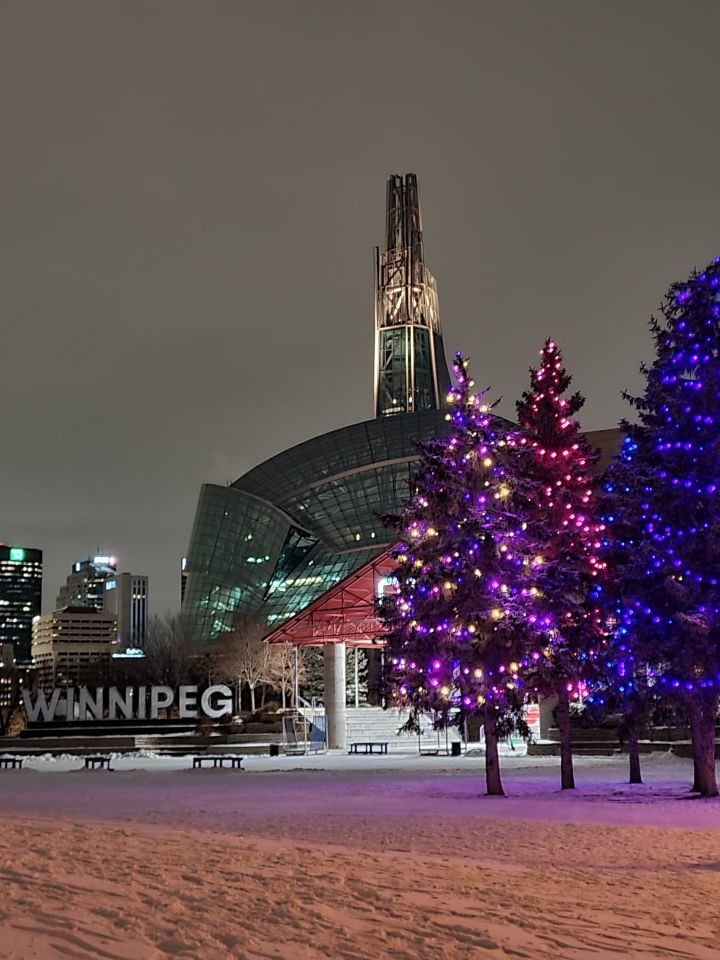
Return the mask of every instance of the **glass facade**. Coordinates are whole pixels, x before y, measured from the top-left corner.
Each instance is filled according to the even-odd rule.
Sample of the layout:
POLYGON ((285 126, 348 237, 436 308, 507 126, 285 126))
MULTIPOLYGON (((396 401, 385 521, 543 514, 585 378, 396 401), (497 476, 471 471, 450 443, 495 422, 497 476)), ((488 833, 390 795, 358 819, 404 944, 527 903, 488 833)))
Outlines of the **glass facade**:
MULTIPOLYGON (((220 634, 232 629, 235 616, 258 615, 267 621, 269 629, 305 608, 308 604, 389 545, 392 539, 379 517, 401 508, 409 493, 409 479, 415 465, 415 440, 444 435, 448 428, 443 411, 430 411, 369 420, 317 437, 288 450, 257 466, 230 486, 205 485, 201 491, 185 569, 188 578, 182 610, 191 620, 197 640, 211 644, 220 634)), ((604 451, 604 464, 618 446, 619 430, 587 434, 589 441, 604 451)))
POLYGON ((231 629, 236 616, 261 615, 271 626, 294 614, 387 546, 391 538, 379 516, 398 509, 409 495, 409 481, 416 455, 414 441, 444 434, 447 429, 444 411, 430 410, 357 423, 304 442, 264 462, 227 487, 206 484, 201 490, 185 569, 187 579, 182 611, 190 618, 197 640, 210 644, 222 633, 231 629))
POLYGON ((378 331, 378 361, 377 416, 396 415, 410 410, 419 412, 443 406, 444 396, 450 385, 450 379, 443 351, 442 338, 427 327, 406 325, 385 328, 378 331), (436 370, 437 374, 437 389, 441 395, 436 398, 436 370))

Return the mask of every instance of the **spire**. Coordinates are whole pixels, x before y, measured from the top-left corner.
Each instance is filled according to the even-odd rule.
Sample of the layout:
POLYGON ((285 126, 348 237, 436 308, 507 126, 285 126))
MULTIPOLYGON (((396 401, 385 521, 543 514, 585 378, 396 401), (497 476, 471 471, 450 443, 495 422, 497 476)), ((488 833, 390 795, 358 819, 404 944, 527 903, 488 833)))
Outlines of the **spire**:
POLYGON ((381 253, 378 247, 375 251, 375 416, 441 408, 450 383, 439 320, 437 289, 435 279, 425 265, 422 227, 416 175, 392 175, 387 184, 386 227, 386 250, 381 253))

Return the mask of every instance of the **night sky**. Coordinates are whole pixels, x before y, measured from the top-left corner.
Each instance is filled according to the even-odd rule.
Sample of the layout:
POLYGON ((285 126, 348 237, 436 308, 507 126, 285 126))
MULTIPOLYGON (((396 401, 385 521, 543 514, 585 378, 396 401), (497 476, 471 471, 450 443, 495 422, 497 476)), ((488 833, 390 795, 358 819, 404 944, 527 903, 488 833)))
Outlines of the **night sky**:
POLYGON ((372 416, 373 246, 383 240, 385 180, 392 173, 416 172, 419 179, 428 265, 437 278, 446 348, 471 354, 476 380, 504 396, 499 412, 510 415, 542 339, 554 335, 588 400, 583 421, 588 429, 611 426, 626 412, 619 391, 639 387, 638 363, 651 355, 646 321, 670 283, 720 254, 718 3, 643 2, 241 2, 6 0, 0 6, 0 294, 2 301, 0 458, 0 540, 45 549, 45 611, 74 561, 100 549, 119 555, 123 569, 150 575, 151 605, 156 613, 179 604, 179 562, 188 542, 200 483, 230 481, 263 459, 310 436, 372 416))

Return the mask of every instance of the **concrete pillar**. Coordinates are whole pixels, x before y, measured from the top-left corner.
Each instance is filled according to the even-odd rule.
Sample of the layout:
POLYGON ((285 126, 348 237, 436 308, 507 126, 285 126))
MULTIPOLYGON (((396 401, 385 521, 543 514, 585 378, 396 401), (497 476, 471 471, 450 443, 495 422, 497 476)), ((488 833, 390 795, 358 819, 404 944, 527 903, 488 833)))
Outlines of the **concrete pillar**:
POLYGON ((344 642, 324 644, 323 658, 324 662, 324 694, 327 734, 327 745, 329 749, 347 749, 346 684, 346 646, 344 642))

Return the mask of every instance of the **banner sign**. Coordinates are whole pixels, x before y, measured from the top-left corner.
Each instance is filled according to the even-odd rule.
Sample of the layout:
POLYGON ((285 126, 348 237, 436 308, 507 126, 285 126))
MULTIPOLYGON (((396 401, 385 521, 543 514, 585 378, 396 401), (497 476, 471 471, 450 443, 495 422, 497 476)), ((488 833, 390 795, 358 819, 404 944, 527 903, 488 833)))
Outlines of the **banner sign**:
POLYGON ((47 722, 57 720, 137 720, 158 719, 160 711, 176 707, 178 719, 197 719, 201 717, 216 720, 233 714, 233 691, 228 685, 220 684, 201 689, 196 685, 180 686, 177 690, 168 686, 146 686, 119 688, 115 687, 105 688, 71 687, 54 689, 49 696, 42 690, 36 692, 23 688, 22 694, 28 722, 47 722))

